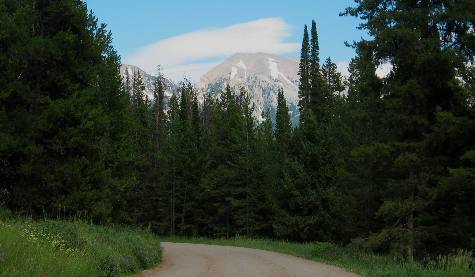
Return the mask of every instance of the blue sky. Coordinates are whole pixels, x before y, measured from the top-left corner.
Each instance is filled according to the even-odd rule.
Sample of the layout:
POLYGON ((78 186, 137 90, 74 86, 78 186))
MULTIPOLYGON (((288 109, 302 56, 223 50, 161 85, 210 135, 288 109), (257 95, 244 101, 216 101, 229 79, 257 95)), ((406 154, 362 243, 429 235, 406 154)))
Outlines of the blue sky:
POLYGON ((121 56, 123 62, 136 64, 152 74, 157 64, 161 65, 165 73, 176 79, 186 76, 195 79, 217 63, 235 52, 267 52, 292 57, 298 57, 304 24, 310 24, 312 19, 316 19, 319 34, 322 59, 329 56, 338 63, 344 65, 354 56, 354 49, 345 47, 344 42, 358 40, 364 35, 363 31, 356 29, 359 21, 351 17, 341 17, 337 14, 354 3, 350 0, 245 0, 233 1, 203 0, 199 1, 185 0, 164 1, 154 0, 86 0, 89 9, 92 9, 101 22, 106 23, 113 34, 114 39, 113 44, 121 56))

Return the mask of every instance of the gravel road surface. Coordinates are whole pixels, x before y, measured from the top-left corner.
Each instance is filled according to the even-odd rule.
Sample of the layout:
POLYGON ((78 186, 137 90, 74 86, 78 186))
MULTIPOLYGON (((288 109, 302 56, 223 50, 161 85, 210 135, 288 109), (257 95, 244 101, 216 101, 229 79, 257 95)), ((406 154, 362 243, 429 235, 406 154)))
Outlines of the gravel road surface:
POLYGON ((314 277, 318 276, 333 277, 360 276, 334 266, 319 263, 288 255, 267 251, 237 247, 165 242, 162 244, 163 250, 163 260, 159 267, 144 272, 137 276, 180 277, 266 277, 310 276, 314 277))

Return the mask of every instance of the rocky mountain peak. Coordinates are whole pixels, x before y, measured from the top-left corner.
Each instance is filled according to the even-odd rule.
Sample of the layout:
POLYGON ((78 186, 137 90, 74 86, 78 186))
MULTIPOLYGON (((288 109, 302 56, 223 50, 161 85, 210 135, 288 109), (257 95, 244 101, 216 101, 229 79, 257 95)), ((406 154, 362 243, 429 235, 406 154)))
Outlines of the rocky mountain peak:
POLYGON ((261 53, 238 53, 231 56, 213 68, 202 77, 200 81, 200 86, 205 92, 212 93, 220 93, 228 83, 237 92, 242 86, 250 93, 252 102, 255 106, 254 116, 260 120, 263 112, 268 109, 274 114, 277 103, 277 93, 279 88, 283 88, 289 107, 291 113, 291 117, 294 122, 298 119, 298 62, 297 60, 271 54, 261 53))

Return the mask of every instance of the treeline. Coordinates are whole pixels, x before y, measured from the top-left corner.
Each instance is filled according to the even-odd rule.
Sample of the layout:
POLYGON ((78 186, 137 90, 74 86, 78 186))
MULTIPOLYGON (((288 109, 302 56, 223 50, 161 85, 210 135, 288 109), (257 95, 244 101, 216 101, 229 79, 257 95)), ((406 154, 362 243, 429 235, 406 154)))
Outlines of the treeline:
POLYGON ((1 32, 0 41, 0 177, 1 181, 0 204, 36 216, 84 217, 99 222, 112 222, 142 225, 162 234, 230 237, 237 234, 303 241, 330 241, 367 248, 379 252, 392 252, 408 258, 460 248, 475 249, 475 131, 474 96, 475 14, 473 1, 360 1, 345 14, 360 17, 372 38, 351 44, 358 55, 350 62, 348 80, 343 80, 330 58, 321 63, 316 22, 304 30, 299 73, 300 125, 292 128, 283 91, 278 91, 278 105, 275 121, 265 112, 262 123, 255 120, 249 94, 244 90, 234 91, 230 88, 201 97, 189 82, 182 82, 178 93, 166 100, 164 84, 157 78, 153 99, 145 98, 144 85, 139 74, 128 74, 123 81, 119 74, 119 57, 111 46, 111 36, 87 10, 82 1, 21 1, 7 0, 0 3, 1 32), (376 70, 379 65, 390 65, 392 69, 385 78, 377 77, 376 70))

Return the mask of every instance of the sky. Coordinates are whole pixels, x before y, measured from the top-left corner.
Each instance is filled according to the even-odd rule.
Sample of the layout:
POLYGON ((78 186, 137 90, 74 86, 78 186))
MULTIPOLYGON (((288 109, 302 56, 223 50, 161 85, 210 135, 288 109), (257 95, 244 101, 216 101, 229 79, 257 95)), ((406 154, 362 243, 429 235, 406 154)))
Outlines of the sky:
POLYGON ((182 0, 86 0, 88 7, 99 18, 99 22, 106 23, 113 36, 113 45, 120 55, 123 63, 136 65, 154 75, 159 64, 163 73, 176 81, 185 77, 198 81, 199 77, 221 61, 235 53, 242 52, 248 53, 263 52, 295 58, 299 57, 304 24, 311 25, 312 19, 316 20, 319 36, 322 60, 330 56, 343 72, 354 54, 354 50, 344 45, 345 41, 358 41, 366 34, 357 28, 359 20, 352 17, 338 15, 347 7, 353 5, 352 0, 237 0, 233 1, 203 0, 198 1, 182 0))

